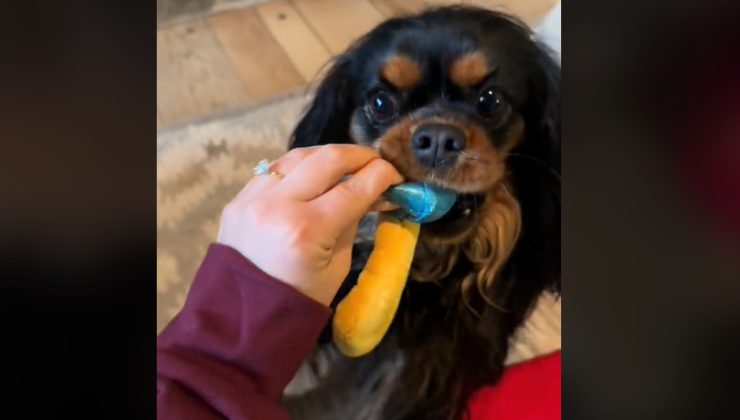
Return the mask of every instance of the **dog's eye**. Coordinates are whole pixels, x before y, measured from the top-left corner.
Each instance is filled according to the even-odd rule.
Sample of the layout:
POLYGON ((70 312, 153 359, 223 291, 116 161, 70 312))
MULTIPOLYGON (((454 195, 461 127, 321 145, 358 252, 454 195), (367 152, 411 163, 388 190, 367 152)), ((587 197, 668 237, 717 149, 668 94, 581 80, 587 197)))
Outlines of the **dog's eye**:
POLYGON ((384 120, 392 118, 396 113, 396 104, 394 99, 386 93, 381 91, 376 93, 370 97, 370 107, 375 117, 380 120, 384 120))
POLYGON ((478 99, 477 108, 478 112, 484 117, 488 118, 496 116, 504 106, 504 99, 502 95, 493 89, 489 88, 482 91, 478 99))

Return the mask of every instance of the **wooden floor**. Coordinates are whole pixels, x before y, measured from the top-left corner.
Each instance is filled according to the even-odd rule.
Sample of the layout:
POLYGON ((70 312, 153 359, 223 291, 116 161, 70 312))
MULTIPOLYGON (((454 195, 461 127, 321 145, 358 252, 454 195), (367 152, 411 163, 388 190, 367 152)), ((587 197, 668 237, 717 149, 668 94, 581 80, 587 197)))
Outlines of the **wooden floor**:
MULTIPOLYGON (((157 30, 157 124, 159 128, 205 116, 212 113, 246 105, 303 88, 317 76, 325 63, 333 56, 343 51, 350 42, 386 18, 395 15, 419 10, 426 6, 461 2, 440 0, 272 0, 247 8, 227 11, 157 30)), ((462 3, 472 3, 515 13, 530 24, 535 24, 556 4, 556 0, 475 0, 462 3)))

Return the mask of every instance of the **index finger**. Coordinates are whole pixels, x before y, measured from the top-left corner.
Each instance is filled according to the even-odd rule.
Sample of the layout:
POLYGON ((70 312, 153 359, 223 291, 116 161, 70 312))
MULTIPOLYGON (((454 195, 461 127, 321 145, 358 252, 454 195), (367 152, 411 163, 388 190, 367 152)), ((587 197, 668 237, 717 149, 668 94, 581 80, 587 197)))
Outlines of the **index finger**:
POLYGON ((321 212, 326 215, 325 220, 340 231, 361 219, 379 199, 384 192, 394 185, 402 182, 403 178, 390 163, 380 158, 372 160, 349 179, 335 186, 323 195, 312 201, 319 207, 321 212))
POLYGON ((333 144, 320 147, 299 163, 290 171, 286 173, 279 187, 289 193, 291 197, 301 200, 311 200, 320 196, 333 187, 346 175, 355 173, 366 165, 370 161, 379 157, 378 152, 370 147, 345 144, 333 144))

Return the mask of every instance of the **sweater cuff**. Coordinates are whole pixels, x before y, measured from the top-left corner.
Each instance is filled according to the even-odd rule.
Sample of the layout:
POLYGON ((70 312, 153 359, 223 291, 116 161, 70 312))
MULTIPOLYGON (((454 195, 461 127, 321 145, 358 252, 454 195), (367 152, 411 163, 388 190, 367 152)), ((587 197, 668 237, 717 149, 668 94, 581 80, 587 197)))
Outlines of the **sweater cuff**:
POLYGON ((266 274, 233 248, 219 244, 211 244, 193 282, 183 309, 159 337, 158 347, 185 350, 206 355, 215 360, 225 361, 252 377, 261 393, 271 398, 279 399, 284 389, 295 374, 305 358, 315 346, 319 335, 331 315, 330 309, 266 274))
POLYGON ((258 282, 271 283, 275 288, 275 292, 288 297, 291 295, 298 301, 304 302, 297 303, 312 313, 316 313, 328 317, 332 312, 331 308, 307 296, 288 284, 276 279, 263 271, 235 249, 229 246, 217 243, 214 243, 209 246, 206 259, 211 255, 215 255, 216 258, 221 258, 234 268, 235 272, 246 274, 258 282))

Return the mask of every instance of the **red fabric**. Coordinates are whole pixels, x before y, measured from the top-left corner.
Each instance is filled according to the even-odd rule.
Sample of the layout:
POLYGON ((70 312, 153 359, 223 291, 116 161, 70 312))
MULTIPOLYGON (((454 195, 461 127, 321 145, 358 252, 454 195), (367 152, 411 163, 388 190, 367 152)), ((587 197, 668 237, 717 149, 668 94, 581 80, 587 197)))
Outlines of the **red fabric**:
MULTIPOLYGON (((183 309, 157 338, 157 418, 162 419, 182 419, 195 420, 220 418, 270 420, 289 419, 280 402, 283 391, 315 344, 318 336, 329 318, 331 310, 267 275, 234 250, 223 245, 212 245, 197 273, 183 309)), ((508 368, 500 385, 481 390, 471 402, 472 419, 490 419, 547 420, 560 418, 560 353, 508 368)))
POLYGON ((548 420, 561 418, 561 351, 553 353, 511 366, 506 369, 500 383, 496 386, 483 388, 474 395, 469 406, 471 420, 495 419, 500 420, 548 420))

